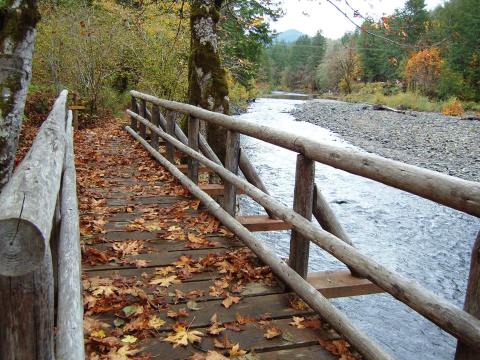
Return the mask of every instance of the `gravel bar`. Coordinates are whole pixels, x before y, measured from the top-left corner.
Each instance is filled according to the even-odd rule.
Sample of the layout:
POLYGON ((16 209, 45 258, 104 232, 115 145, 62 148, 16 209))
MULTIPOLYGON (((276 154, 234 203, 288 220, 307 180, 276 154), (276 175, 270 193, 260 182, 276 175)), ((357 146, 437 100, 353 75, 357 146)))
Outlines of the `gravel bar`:
POLYGON ((309 122, 328 129, 333 132, 338 134, 352 144, 370 152, 389 158, 452 175, 468 180, 480 181, 480 121, 474 120, 465 120, 436 113, 418 112, 411 111, 404 114, 378 110, 373 110, 371 105, 348 103, 330 100, 310 100, 298 106, 292 113, 296 120, 309 122))

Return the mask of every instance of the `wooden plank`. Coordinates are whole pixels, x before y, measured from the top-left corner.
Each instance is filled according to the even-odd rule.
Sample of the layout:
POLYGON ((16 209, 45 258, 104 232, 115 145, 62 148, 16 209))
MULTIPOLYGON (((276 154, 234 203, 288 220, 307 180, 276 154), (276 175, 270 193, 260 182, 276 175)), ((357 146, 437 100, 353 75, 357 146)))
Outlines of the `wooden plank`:
MULTIPOLYGON (((178 164, 180 165, 176 165, 179 170, 186 174, 188 170, 188 164, 178 164)), ((198 171, 200 173, 210 173, 212 172, 208 167, 204 166, 199 166, 198 171)))
MULTIPOLYGON (((240 137, 238 133, 230 131, 227 131, 226 147, 225 168, 226 169, 236 175, 238 174, 239 161, 240 149, 240 137)), ((224 186, 224 190, 223 207, 227 213, 235 217, 236 209, 236 199, 237 193, 236 188, 234 185, 227 182, 224 186)))
POLYGON ((272 219, 267 216, 263 215, 254 215, 252 216, 237 216, 236 219, 244 226, 249 230, 253 232, 270 231, 277 231, 288 230, 292 229, 292 225, 280 219, 272 219))
MULTIPOLYGON (((315 173, 315 162, 301 154, 297 155, 293 209, 294 211, 309 221, 312 220, 313 193, 315 173)), ((291 234, 289 264, 291 268, 299 274, 302 278, 306 278, 308 272, 309 252, 310 240, 295 229, 293 229, 291 234)))
MULTIPOLYGON (((464 310, 475 317, 480 319, 480 231, 478 234, 472 250, 470 270, 468 281, 464 306, 464 310)), ((479 350, 467 345, 459 341, 456 348, 455 360, 474 360, 479 358, 479 350)))
MULTIPOLYGON (((138 103, 135 97, 133 96, 132 95, 131 102, 131 109, 132 113, 138 114, 139 110, 138 107, 138 103)), ((130 116, 131 120, 130 127, 135 131, 137 131, 138 127, 138 122, 135 118, 134 116, 130 116)))
MULTIPOLYGON (((199 128, 200 124, 198 119, 194 117, 188 117, 188 145, 192 150, 197 151, 199 150, 199 128)), ((198 184, 198 169, 199 165, 198 160, 188 157, 188 177, 196 184, 198 184)))
POLYGON ((68 109, 73 111, 78 110, 85 110, 86 108, 85 106, 77 105, 70 105, 68 108, 68 109))
POLYGON ((376 285, 372 283, 368 280, 352 276, 349 270, 335 270, 333 271, 328 271, 309 273, 306 280, 326 297, 331 298, 348 297, 372 294, 383 293, 384 291, 376 285))

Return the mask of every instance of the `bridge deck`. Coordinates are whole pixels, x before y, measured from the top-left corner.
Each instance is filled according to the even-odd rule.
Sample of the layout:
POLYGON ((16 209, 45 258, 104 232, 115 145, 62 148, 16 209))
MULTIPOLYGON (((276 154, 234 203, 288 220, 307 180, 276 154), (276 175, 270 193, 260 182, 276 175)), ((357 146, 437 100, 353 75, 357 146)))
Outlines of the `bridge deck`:
POLYGON ((143 359, 153 358, 164 359, 186 359, 197 353, 193 359, 220 359, 219 354, 229 357, 248 352, 248 359, 336 359, 343 355, 343 359, 360 358, 348 351, 346 343, 325 323, 312 314, 311 310, 292 294, 285 292, 268 269, 215 219, 203 211, 199 203, 160 166, 116 124, 111 126, 79 132, 76 136, 76 159, 81 217, 86 348, 90 359, 97 359, 104 355, 143 359))

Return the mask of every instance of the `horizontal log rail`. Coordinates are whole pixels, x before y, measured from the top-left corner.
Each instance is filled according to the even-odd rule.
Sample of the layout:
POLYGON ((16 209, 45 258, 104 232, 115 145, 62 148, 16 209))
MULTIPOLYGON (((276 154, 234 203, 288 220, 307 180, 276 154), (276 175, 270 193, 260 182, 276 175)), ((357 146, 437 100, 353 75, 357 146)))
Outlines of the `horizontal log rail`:
POLYGON ((84 358, 83 335, 83 304, 81 292, 79 228, 73 145, 72 111, 68 111, 68 92, 64 89, 57 98, 49 115, 42 125, 29 151, 14 173, 0 195, 0 306, 4 313, 0 326, 0 359, 65 359, 80 360, 84 358), (58 289, 58 305, 56 309, 54 289, 58 289), (54 325, 58 331, 56 336, 54 325))
MULTIPOLYGON (((175 176, 193 195, 199 199, 211 214, 215 216, 232 231, 264 262, 269 265, 274 273, 287 284, 291 284, 292 289, 314 310, 322 315, 333 327, 347 338, 353 346, 367 358, 380 360, 393 359, 359 329, 355 327, 347 317, 333 306, 325 297, 293 270, 281 259, 270 251, 233 217, 223 209, 207 194, 201 190, 198 186, 166 159, 131 128, 127 126, 126 129, 130 135, 143 145, 157 161, 175 176)), ((176 141, 184 148, 190 149, 169 135, 158 132, 158 134, 166 140, 174 140, 173 144, 177 146, 176 141)), ((146 121, 145 125, 154 131, 156 130, 146 121)), ((201 163, 200 158, 205 159, 207 158, 200 154, 198 159, 201 163)), ((210 163, 216 164, 208 159, 206 160, 210 163)), ((136 119, 142 121, 140 117, 136 119)))
MULTIPOLYGON (((240 189, 279 218, 292 224, 296 231, 313 242, 345 264, 356 273, 370 280, 384 290, 448 332, 473 348, 480 350, 480 320, 446 301, 437 295, 421 286, 416 281, 407 279, 370 259, 341 239, 334 235, 313 225, 312 223, 246 181, 240 178, 220 165, 193 150, 137 114, 128 112, 133 117, 165 140, 187 155, 213 170, 225 181, 240 189)), ((290 280, 286 281, 287 285, 294 288, 290 280)), ((163 107, 163 100, 158 104, 163 107)), ((130 129, 130 134, 134 131, 130 129)))
POLYGON ((229 116, 209 111, 190 105, 162 99, 135 91, 131 91, 132 96, 152 103, 170 110, 190 115, 211 123, 293 151, 304 155, 308 158, 333 167, 380 182, 475 216, 480 217, 480 184, 385 158, 375 155, 323 143, 300 136, 294 136, 287 132, 245 121, 239 121, 229 116))

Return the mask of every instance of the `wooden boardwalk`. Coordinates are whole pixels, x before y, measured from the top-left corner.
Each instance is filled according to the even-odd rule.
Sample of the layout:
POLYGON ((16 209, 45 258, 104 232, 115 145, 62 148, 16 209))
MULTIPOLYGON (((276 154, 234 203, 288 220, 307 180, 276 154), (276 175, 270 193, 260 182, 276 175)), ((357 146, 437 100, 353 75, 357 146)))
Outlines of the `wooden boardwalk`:
POLYGON ((79 132, 75 137, 75 148, 81 218, 82 251, 86 349, 88 359, 188 359, 217 359, 241 356, 245 359, 337 359, 355 359, 361 357, 348 351, 347 345, 327 323, 323 322, 297 297, 285 291, 275 279, 269 269, 258 261, 254 254, 215 219, 203 211, 199 203, 163 168, 156 163, 141 146, 133 141, 119 124, 79 132))

